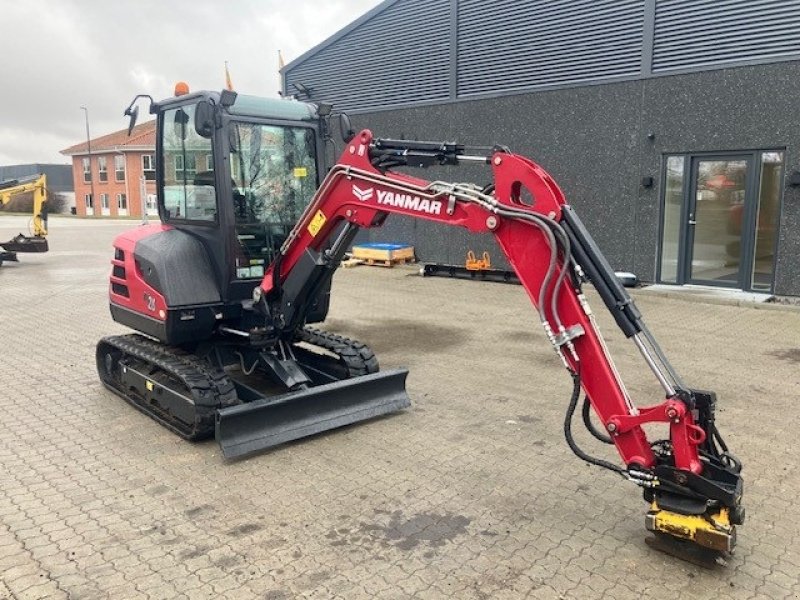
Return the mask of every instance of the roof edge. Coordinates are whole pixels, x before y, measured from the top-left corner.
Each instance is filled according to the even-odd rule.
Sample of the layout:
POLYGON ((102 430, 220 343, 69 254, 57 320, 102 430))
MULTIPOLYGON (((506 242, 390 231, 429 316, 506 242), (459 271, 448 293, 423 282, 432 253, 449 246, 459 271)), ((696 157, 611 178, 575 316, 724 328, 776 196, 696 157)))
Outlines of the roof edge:
POLYGON ((323 41, 302 54, 279 70, 282 80, 283 93, 286 93, 285 86, 285 74, 318 52, 337 41, 355 29, 387 9, 400 0, 384 0, 382 2, 335 33, 323 41))

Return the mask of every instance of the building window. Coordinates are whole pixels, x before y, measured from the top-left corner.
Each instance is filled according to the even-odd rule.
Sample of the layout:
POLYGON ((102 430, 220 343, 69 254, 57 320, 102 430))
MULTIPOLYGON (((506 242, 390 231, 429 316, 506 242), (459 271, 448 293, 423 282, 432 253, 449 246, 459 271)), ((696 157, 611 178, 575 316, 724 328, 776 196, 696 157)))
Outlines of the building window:
POLYGON ((91 182, 91 166, 90 159, 91 158, 87 157, 82 159, 83 173, 83 178, 85 183, 91 182))
POLYGON ((127 210, 127 201, 126 194, 117 194, 117 201, 118 209, 123 210, 127 210))
POLYGON ((120 182, 125 181, 125 159, 124 155, 115 155, 114 159, 115 165, 115 181, 120 182))
POLYGON ((107 161, 105 156, 98 157, 98 161, 99 181, 102 182, 108 182, 107 161))
POLYGON ((109 196, 107 193, 103 193, 102 195, 101 193, 101 207, 104 209, 109 209, 109 196))
POLYGON ((213 159, 213 155, 209 154, 210 155, 206 155, 206 165, 205 169, 208 171, 212 171, 214 170, 213 159))
POLYGON ((93 208, 93 202, 92 195, 90 194, 85 194, 85 205, 87 209, 93 208))
POLYGON ((155 171, 154 158, 152 154, 146 154, 142 156, 142 168, 145 180, 150 181, 154 181, 156 177, 155 176, 155 171))
POLYGON ((196 156, 192 154, 187 154, 184 162, 184 156, 179 154, 175 156, 175 179, 181 181, 188 181, 189 179, 193 179, 196 173, 196 156))

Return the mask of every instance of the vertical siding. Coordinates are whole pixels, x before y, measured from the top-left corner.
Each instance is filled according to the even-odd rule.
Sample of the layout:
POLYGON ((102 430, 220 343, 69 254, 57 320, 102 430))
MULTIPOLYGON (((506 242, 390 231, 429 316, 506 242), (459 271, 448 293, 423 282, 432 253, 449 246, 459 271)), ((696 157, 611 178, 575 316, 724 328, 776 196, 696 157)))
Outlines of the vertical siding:
POLYGON ((299 64, 289 69, 286 75, 287 93, 295 93, 292 83, 299 82, 312 89, 312 99, 330 101, 340 108, 350 110, 387 107, 413 102, 444 100, 449 97, 449 35, 450 3, 445 0, 401 0, 299 64))
POLYGON ((719 66, 741 61, 774 60, 800 56, 800 0, 657 0, 653 60, 653 73, 675 70, 719 66))
POLYGON ((458 96, 498 93, 555 85, 637 75, 640 71, 643 30, 644 0, 541 0, 520 2, 516 0, 460 0, 458 7, 458 96))

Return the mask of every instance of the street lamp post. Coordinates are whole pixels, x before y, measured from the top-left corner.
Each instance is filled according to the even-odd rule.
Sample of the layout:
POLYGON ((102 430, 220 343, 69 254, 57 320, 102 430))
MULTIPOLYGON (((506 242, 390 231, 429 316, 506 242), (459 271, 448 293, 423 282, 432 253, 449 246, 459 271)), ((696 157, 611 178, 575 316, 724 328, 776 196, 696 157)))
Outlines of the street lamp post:
POLYGON ((86 132, 88 151, 89 169, 91 192, 92 215, 96 214, 95 209, 95 203, 97 199, 95 195, 94 179, 91 164, 91 143, 89 125, 88 108, 83 105, 79 108, 85 112, 85 120, 86 132))

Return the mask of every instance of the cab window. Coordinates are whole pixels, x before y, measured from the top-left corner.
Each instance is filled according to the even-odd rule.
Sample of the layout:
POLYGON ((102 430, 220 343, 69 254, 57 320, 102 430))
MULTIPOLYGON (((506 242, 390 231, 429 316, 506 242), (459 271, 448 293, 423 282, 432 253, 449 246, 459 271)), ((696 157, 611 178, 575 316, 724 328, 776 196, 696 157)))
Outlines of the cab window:
POLYGON ((194 126, 195 114, 195 106, 191 105, 169 110, 164 113, 164 125, 161 129, 164 161, 163 170, 163 182, 164 206, 168 220, 213 221, 217 220, 217 197, 215 186, 214 161, 206 158, 213 155, 211 140, 198 135, 194 126))

